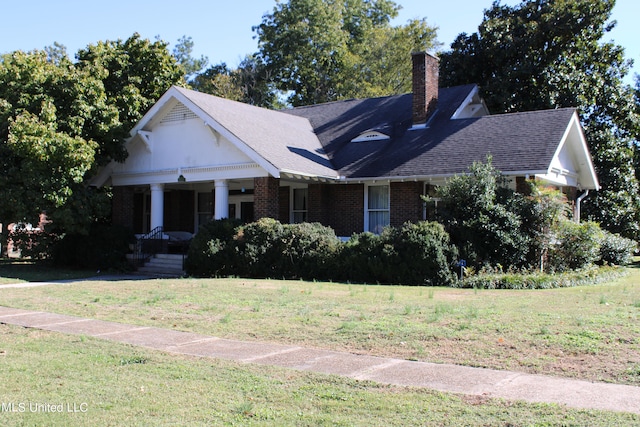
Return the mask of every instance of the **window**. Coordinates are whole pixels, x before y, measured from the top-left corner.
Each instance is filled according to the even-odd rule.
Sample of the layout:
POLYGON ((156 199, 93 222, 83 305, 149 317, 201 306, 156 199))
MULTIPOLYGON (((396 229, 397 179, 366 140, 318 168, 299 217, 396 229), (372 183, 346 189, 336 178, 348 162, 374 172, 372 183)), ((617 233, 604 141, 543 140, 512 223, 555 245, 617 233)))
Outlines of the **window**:
POLYGON ((307 220, 308 204, 308 192, 307 188, 294 188, 292 191, 292 196, 293 200, 292 207, 292 223, 300 223, 308 221, 307 220))
POLYGON ((198 222, 198 226, 205 224, 213 219, 213 212, 214 208, 213 193, 211 192, 199 192, 197 200, 198 222))
POLYGON ((389 185, 370 185, 365 188, 367 188, 366 197, 365 228, 366 230, 377 234, 381 233, 384 227, 390 225, 390 194, 389 185))

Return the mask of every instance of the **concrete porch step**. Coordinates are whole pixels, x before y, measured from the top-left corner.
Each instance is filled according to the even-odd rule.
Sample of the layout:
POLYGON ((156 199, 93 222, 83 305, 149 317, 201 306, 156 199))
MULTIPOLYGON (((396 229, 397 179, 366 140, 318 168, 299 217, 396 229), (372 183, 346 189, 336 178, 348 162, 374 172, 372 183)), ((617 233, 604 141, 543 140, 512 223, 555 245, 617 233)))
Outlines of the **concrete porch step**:
POLYGON ((162 278, 181 277, 185 275, 183 268, 183 254, 157 254, 144 264, 145 265, 137 269, 137 274, 162 278))

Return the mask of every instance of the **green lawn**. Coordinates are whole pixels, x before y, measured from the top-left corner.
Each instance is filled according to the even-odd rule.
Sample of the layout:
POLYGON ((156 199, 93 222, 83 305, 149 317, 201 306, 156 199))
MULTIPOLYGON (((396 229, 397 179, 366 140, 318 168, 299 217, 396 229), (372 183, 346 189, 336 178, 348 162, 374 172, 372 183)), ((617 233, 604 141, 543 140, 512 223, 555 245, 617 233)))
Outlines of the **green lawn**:
POLYGON ((38 282, 58 280, 65 280, 90 277, 99 274, 95 271, 64 269, 53 268, 43 262, 28 260, 20 260, 5 258, 0 258, 0 285, 5 284, 25 282, 38 282))
POLYGON ((639 424, 640 417, 628 414, 575 410, 553 405, 516 403, 460 396, 418 389, 389 386, 285 369, 179 356, 93 339, 9 326, 0 326, 0 373, 2 381, 0 400, 6 411, 0 413, 0 426, 166 426, 170 425, 209 426, 237 425, 246 426, 505 426, 547 425, 604 426, 639 424), (61 408, 63 412, 44 412, 52 408, 61 408), (6 412, 12 405, 15 412, 6 412))
MULTIPOLYGON (((227 338, 287 343, 400 358, 506 369, 636 385, 640 385, 640 270, 631 268, 628 275, 610 283, 585 287, 532 291, 476 290, 441 288, 381 286, 250 279, 188 279, 101 281, 79 281, 69 286, 46 286, 26 289, 0 288, 0 305, 203 333, 227 338)), ((84 397, 91 412, 60 415, 58 419, 49 414, 29 414, 29 425, 81 423, 86 415, 97 425, 116 425, 115 417, 122 416, 128 425, 166 425, 183 418, 196 425, 442 425, 627 425, 640 422, 637 416, 574 411, 552 405, 525 405, 465 398, 440 393, 384 386, 338 378, 279 369, 187 358, 94 340, 4 326, 0 330, 0 376, 13 387, 0 392, 0 401, 64 400, 76 403, 84 397)), ((22 424, 18 413, 0 414, 0 425, 22 424)))

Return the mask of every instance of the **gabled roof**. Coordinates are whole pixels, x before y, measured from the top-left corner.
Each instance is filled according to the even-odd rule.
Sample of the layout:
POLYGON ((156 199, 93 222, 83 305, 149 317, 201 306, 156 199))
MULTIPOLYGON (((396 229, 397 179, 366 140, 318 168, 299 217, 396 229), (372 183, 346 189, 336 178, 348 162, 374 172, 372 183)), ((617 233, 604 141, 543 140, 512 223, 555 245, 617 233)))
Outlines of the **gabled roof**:
POLYGON ((485 161, 490 154, 495 168, 508 175, 534 175, 563 184, 597 189, 599 185, 575 110, 570 108, 467 118, 454 118, 488 113, 479 96, 476 84, 439 89, 438 107, 425 126, 412 128, 412 94, 341 101, 280 111, 269 110, 178 87, 171 87, 130 132, 133 136, 150 131, 177 102, 182 103, 212 129, 222 135, 243 153, 273 176, 288 175, 340 180, 391 179, 416 178, 425 179, 446 177, 467 172, 473 161, 485 161), (366 133, 377 132, 390 138, 374 138, 370 141, 351 142, 366 133))
POLYGON ((470 165, 475 161, 483 162, 490 154, 495 168, 508 175, 538 175, 547 179, 568 135, 572 135, 571 148, 576 166, 581 168, 576 181, 583 188, 599 188, 598 183, 575 109, 571 108, 485 116, 472 118, 450 119, 477 88, 474 84, 440 89, 437 109, 425 127, 411 128, 412 94, 371 99, 336 102, 294 109, 285 112, 309 119, 332 162, 341 175, 347 179, 429 177, 445 177, 467 172, 470 165), (390 140, 356 144, 349 142, 367 130, 382 126, 390 128, 390 140))
POLYGON ((276 177, 282 172, 292 172, 297 174, 336 178, 337 174, 328 158, 324 153, 320 143, 307 119, 286 115, 276 111, 261 108, 174 86, 167 91, 131 132, 133 136, 151 124, 154 118, 169 101, 174 98, 181 102, 204 120, 206 124, 222 134, 242 151, 276 177))

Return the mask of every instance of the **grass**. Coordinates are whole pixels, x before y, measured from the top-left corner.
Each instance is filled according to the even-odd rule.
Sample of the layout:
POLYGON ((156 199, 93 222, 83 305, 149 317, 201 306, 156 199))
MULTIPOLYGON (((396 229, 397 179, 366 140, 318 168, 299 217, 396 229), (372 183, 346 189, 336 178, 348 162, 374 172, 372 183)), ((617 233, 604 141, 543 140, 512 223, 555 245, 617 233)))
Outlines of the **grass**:
POLYGON ((155 425, 224 426, 238 425, 247 426, 421 426, 425 425, 456 426, 588 425, 593 426, 632 425, 640 421, 637 415, 596 411, 576 410, 549 404, 530 404, 448 394, 426 390, 383 385, 331 376, 308 373, 272 367, 233 363, 226 361, 178 356, 90 338, 64 335, 39 330, 0 325, 0 369, 3 385, 0 389, 0 401, 5 409, 0 412, 0 426, 41 425, 56 426, 107 425, 147 426, 155 425), (41 408, 60 407, 63 412, 47 412, 41 408))
POLYGON ((640 298, 640 269, 629 269, 629 274, 610 283, 584 287, 532 291, 482 290, 441 288, 399 287, 270 280, 225 279, 182 279, 123 281, 93 281, 78 282, 71 286, 50 286, 22 289, 0 289, 0 305, 82 316, 147 326, 159 326, 235 339, 286 343, 383 356, 548 374, 591 380, 640 385, 640 376, 628 374, 640 363, 640 330, 638 302, 640 298))
POLYGON ((40 282, 58 280, 67 280, 91 277, 97 275, 96 271, 61 269, 54 268, 43 262, 30 260, 17 260, 5 258, 0 258, 0 285, 5 284, 27 282, 40 282))
MULTIPOLYGON (((640 269, 629 268, 629 274, 610 283, 585 287, 528 291, 485 290, 342 284, 315 282, 239 279, 177 279, 125 281, 79 281, 70 286, 46 286, 26 289, 0 288, 0 305, 183 330, 236 339, 278 342, 414 360, 453 363, 635 385, 640 385, 640 269)), ((57 360, 86 372, 100 372, 80 356, 95 346, 94 358, 116 355, 108 363, 153 374, 190 378, 211 375, 210 370, 231 371, 245 379, 229 379, 230 385, 215 376, 208 384, 212 391, 204 391, 189 380, 179 399, 191 397, 195 404, 218 392, 224 408, 205 411, 201 418, 192 418, 195 424, 226 424, 324 425, 368 425, 377 413, 386 425, 617 425, 630 424, 615 418, 623 415, 580 413, 553 406, 539 406, 490 401, 475 401, 450 395, 365 384, 348 380, 259 367, 176 357, 93 340, 63 337, 66 346, 57 347, 60 336, 5 327, 8 336, 20 339, 47 361, 55 351, 57 360), (237 395, 233 381, 261 384, 275 396, 237 395), (283 403, 278 393, 291 393, 297 398, 283 403), (187 367, 190 374, 167 373, 187 367), (283 413, 269 412, 280 405, 283 413), (55 348, 46 347, 51 339, 55 348), (318 406, 304 404, 318 401, 318 406)), ((13 348, 14 339, 0 341, 0 375, 20 383, 22 377, 37 376, 42 368, 29 368, 34 356, 27 353, 9 363, 1 347, 13 348)), ((154 413, 162 423, 171 424, 172 411, 141 402, 140 414, 154 413)), ((113 385, 118 393, 135 382, 124 377, 113 385)), ((15 394, 5 397, 0 390, 1 399, 29 399, 16 384, 15 394)), ((98 393, 111 386, 97 377, 91 383, 98 393)), ((172 402, 173 397, 159 395, 157 402, 172 402)), ((127 412, 111 403, 110 411, 127 412)), ((173 384, 169 380, 156 379, 158 383, 173 384)), ((139 424, 159 424, 149 420, 139 424)), ((105 408, 99 407, 100 417, 105 408)))

